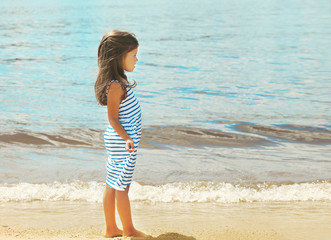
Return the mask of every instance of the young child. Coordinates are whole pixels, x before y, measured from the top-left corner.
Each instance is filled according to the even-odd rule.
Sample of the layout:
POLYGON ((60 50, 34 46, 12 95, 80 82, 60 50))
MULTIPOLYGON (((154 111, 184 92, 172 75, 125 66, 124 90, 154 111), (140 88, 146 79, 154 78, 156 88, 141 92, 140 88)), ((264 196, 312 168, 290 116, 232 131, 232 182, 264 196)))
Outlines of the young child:
POLYGON ((105 132, 104 137, 105 145, 108 153, 106 186, 103 199, 104 211, 106 223, 106 230, 105 237, 110 238, 118 236, 146 237, 150 238, 151 236, 135 229, 132 220, 130 203, 128 195, 136 160, 136 154, 141 135, 141 110, 140 105, 132 89, 137 83, 130 84, 124 71, 129 72, 133 72, 137 60, 138 42, 134 34, 116 30, 114 30, 105 34, 102 39, 98 48, 98 75, 95 84, 95 93, 99 104, 107 106, 109 124, 105 132), (115 197, 117 204, 117 209, 123 226, 123 230, 118 229, 115 219, 115 197))

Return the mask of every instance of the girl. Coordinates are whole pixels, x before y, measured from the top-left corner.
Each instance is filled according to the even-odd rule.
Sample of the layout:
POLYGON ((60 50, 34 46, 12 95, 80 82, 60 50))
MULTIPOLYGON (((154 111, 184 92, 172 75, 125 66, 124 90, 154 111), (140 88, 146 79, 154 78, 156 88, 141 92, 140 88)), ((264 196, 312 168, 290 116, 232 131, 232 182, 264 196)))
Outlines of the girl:
POLYGON ((109 238, 119 236, 146 237, 152 237, 135 229, 132 222, 130 203, 128 195, 136 160, 136 154, 141 135, 141 110, 140 105, 132 89, 137 83, 131 85, 128 81, 124 71, 131 72, 134 70, 137 60, 138 42, 134 34, 121 31, 115 30, 105 34, 102 39, 98 48, 98 75, 95 84, 95 93, 99 104, 107 106, 109 124, 105 132, 104 137, 105 145, 108 153, 106 187, 104 193, 103 201, 106 224, 106 230, 105 237, 109 238), (115 197, 117 202, 117 208, 123 227, 123 231, 117 227, 115 219, 115 197))

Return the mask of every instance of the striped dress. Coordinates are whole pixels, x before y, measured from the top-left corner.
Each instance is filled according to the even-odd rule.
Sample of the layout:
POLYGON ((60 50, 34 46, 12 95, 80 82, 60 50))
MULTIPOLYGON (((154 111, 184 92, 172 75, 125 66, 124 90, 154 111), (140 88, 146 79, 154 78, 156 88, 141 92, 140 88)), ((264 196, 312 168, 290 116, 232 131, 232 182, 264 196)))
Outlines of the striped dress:
POLYGON ((128 88, 127 93, 127 97, 119 104, 119 121, 127 133, 132 139, 134 143, 135 150, 130 153, 125 150, 125 142, 109 124, 104 134, 104 140, 108 155, 107 166, 107 173, 106 184, 113 189, 124 191, 127 186, 131 184, 135 166, 137 150, 139 142, 140 142, 142 125, 141 110, 139 102, 131 88, 128 88))

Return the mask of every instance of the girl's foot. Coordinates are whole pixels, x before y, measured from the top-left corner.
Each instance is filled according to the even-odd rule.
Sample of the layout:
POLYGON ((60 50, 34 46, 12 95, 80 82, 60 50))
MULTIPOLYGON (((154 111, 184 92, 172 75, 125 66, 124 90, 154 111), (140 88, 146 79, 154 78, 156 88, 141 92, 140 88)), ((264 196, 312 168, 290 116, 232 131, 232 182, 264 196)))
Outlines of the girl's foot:
POLYGON ((142 232, 135 229, 131 232, 125 233, 123 233, 123 236, 128 237, 137 237, 148 238, 152 238, 152 236, 150 235, 148 235, 142 232))
POLYGON ((122 237, 123 235, 123 231, 119 229, 115 229, 117 230, 110 231, 106 231, 105 235, 103 236, 106 238, 122 237))

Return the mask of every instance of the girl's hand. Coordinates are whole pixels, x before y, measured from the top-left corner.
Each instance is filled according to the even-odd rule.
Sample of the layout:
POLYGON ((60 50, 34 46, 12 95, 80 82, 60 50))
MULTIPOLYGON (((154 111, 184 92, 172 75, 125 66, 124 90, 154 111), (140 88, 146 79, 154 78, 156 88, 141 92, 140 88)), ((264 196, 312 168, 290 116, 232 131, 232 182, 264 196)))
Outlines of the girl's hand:
POLYGON ((134 151, 135 150, 134 145, 134 143, 132 139, 128 139, 127 141, 126 139, 125 150, 128 151, 130 153, 134 151))

